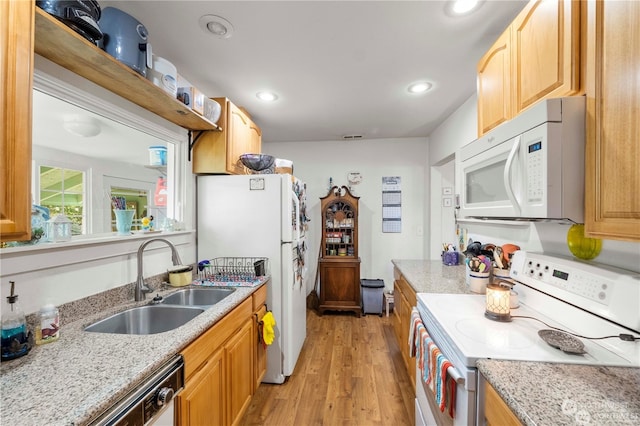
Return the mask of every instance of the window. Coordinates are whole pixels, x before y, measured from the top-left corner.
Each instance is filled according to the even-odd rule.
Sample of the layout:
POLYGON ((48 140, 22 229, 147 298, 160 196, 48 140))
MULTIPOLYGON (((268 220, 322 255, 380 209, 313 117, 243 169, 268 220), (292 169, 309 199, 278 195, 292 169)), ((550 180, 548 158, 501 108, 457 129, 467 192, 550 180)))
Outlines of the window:
POLYGON ((39 171, 39 205, 48 208, 52 217, 57 214, 65 214, 72 223, 72 235, 79 235, 86 234, 87 231, 85 211, 85 202, 86 198, 85 189, 86 176, 84 171, 51 166, 40 165, 39 171))

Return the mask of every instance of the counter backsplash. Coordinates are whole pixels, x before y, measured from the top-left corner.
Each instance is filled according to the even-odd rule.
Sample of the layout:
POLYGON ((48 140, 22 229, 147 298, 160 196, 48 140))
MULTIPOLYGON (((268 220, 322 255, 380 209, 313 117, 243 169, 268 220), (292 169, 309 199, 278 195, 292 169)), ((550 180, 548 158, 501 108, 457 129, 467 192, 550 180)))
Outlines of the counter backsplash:
MULTIPOLYGON (((130 302, 134 302, 134 293, 135 281, 122 286, 105 291, 85 298, 62 304, 58 307, 60 315, 60 326, 62 327, 79 319, 114 307, 120 305, 124 305, 130 302)), ((155 292, 171 288, 162 284, 169 282, 168 273, 162 273, 144 279, 145 283, 155 292)), ((37 322, 38 312, 26 315, 28 328, 34 332, 37 322)), ((153 296, 151 292, 146 298, 150 300, 153 296)), ((194 264, 194 274, 197 269, 194 264)))

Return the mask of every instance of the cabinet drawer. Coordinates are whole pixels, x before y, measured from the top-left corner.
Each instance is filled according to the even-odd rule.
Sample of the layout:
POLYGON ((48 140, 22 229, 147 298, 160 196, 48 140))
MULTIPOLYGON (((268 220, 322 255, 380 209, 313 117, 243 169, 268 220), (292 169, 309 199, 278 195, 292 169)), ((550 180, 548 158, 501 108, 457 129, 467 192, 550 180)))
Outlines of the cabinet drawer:
POLYGON ((253 303, 252 308, 253 312, 254 312, 259 309, 260 309, 261 306, 266 304, 267 291, 267 287, 268 283, 261 287, 255 292, 253 293, 252 298, 253 303))

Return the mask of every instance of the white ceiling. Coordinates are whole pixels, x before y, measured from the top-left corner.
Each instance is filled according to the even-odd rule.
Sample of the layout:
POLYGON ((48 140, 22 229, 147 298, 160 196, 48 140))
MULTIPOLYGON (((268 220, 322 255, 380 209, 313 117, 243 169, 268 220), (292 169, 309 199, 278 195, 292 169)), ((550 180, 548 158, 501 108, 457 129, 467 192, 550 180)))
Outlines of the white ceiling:
POLYGON ((445 13, 446 1, 145 1, 98 1, 102 7, 115 6, 134 16, 147 27, 154 53, 172 62, 181 75, 209 97, 225 96, 246 109, 263 131, 263 142, 282 141, 318 141, 342 139, 346 135, 361 135, 365 138, 394 138, 426 136, 476 91, 476 62, 525 5, 526 1, 485 1, 475 14, 454 18, 445 13), (222 16, 233 24, 235 34, 229 39, 220 39, 204 32, 198 25, 199 18, 207 13, 222 16), (418 80, 428 80, 434 88, 426 94, 412 95, 407 92, 408 85, 418 80), (274 90, 280 98, 274 103, 260 102, 255 95, 260 90, 274 90))

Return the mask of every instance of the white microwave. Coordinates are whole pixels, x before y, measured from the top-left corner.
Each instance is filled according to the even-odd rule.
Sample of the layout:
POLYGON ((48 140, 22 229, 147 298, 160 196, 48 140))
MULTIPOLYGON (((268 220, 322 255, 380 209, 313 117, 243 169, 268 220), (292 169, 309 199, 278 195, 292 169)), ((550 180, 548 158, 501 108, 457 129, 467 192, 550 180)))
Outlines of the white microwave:
POLYGON ((585 133, 585 96, 576 96, 543 100, 524 111, 516 117, 500 125, 480 138, 461 148, 456 152, 456 184, 457 192, 456 203, 459 218, 511 220, 537 220, 566 219, 578 223, 584 223, 584 169, 585 133))

